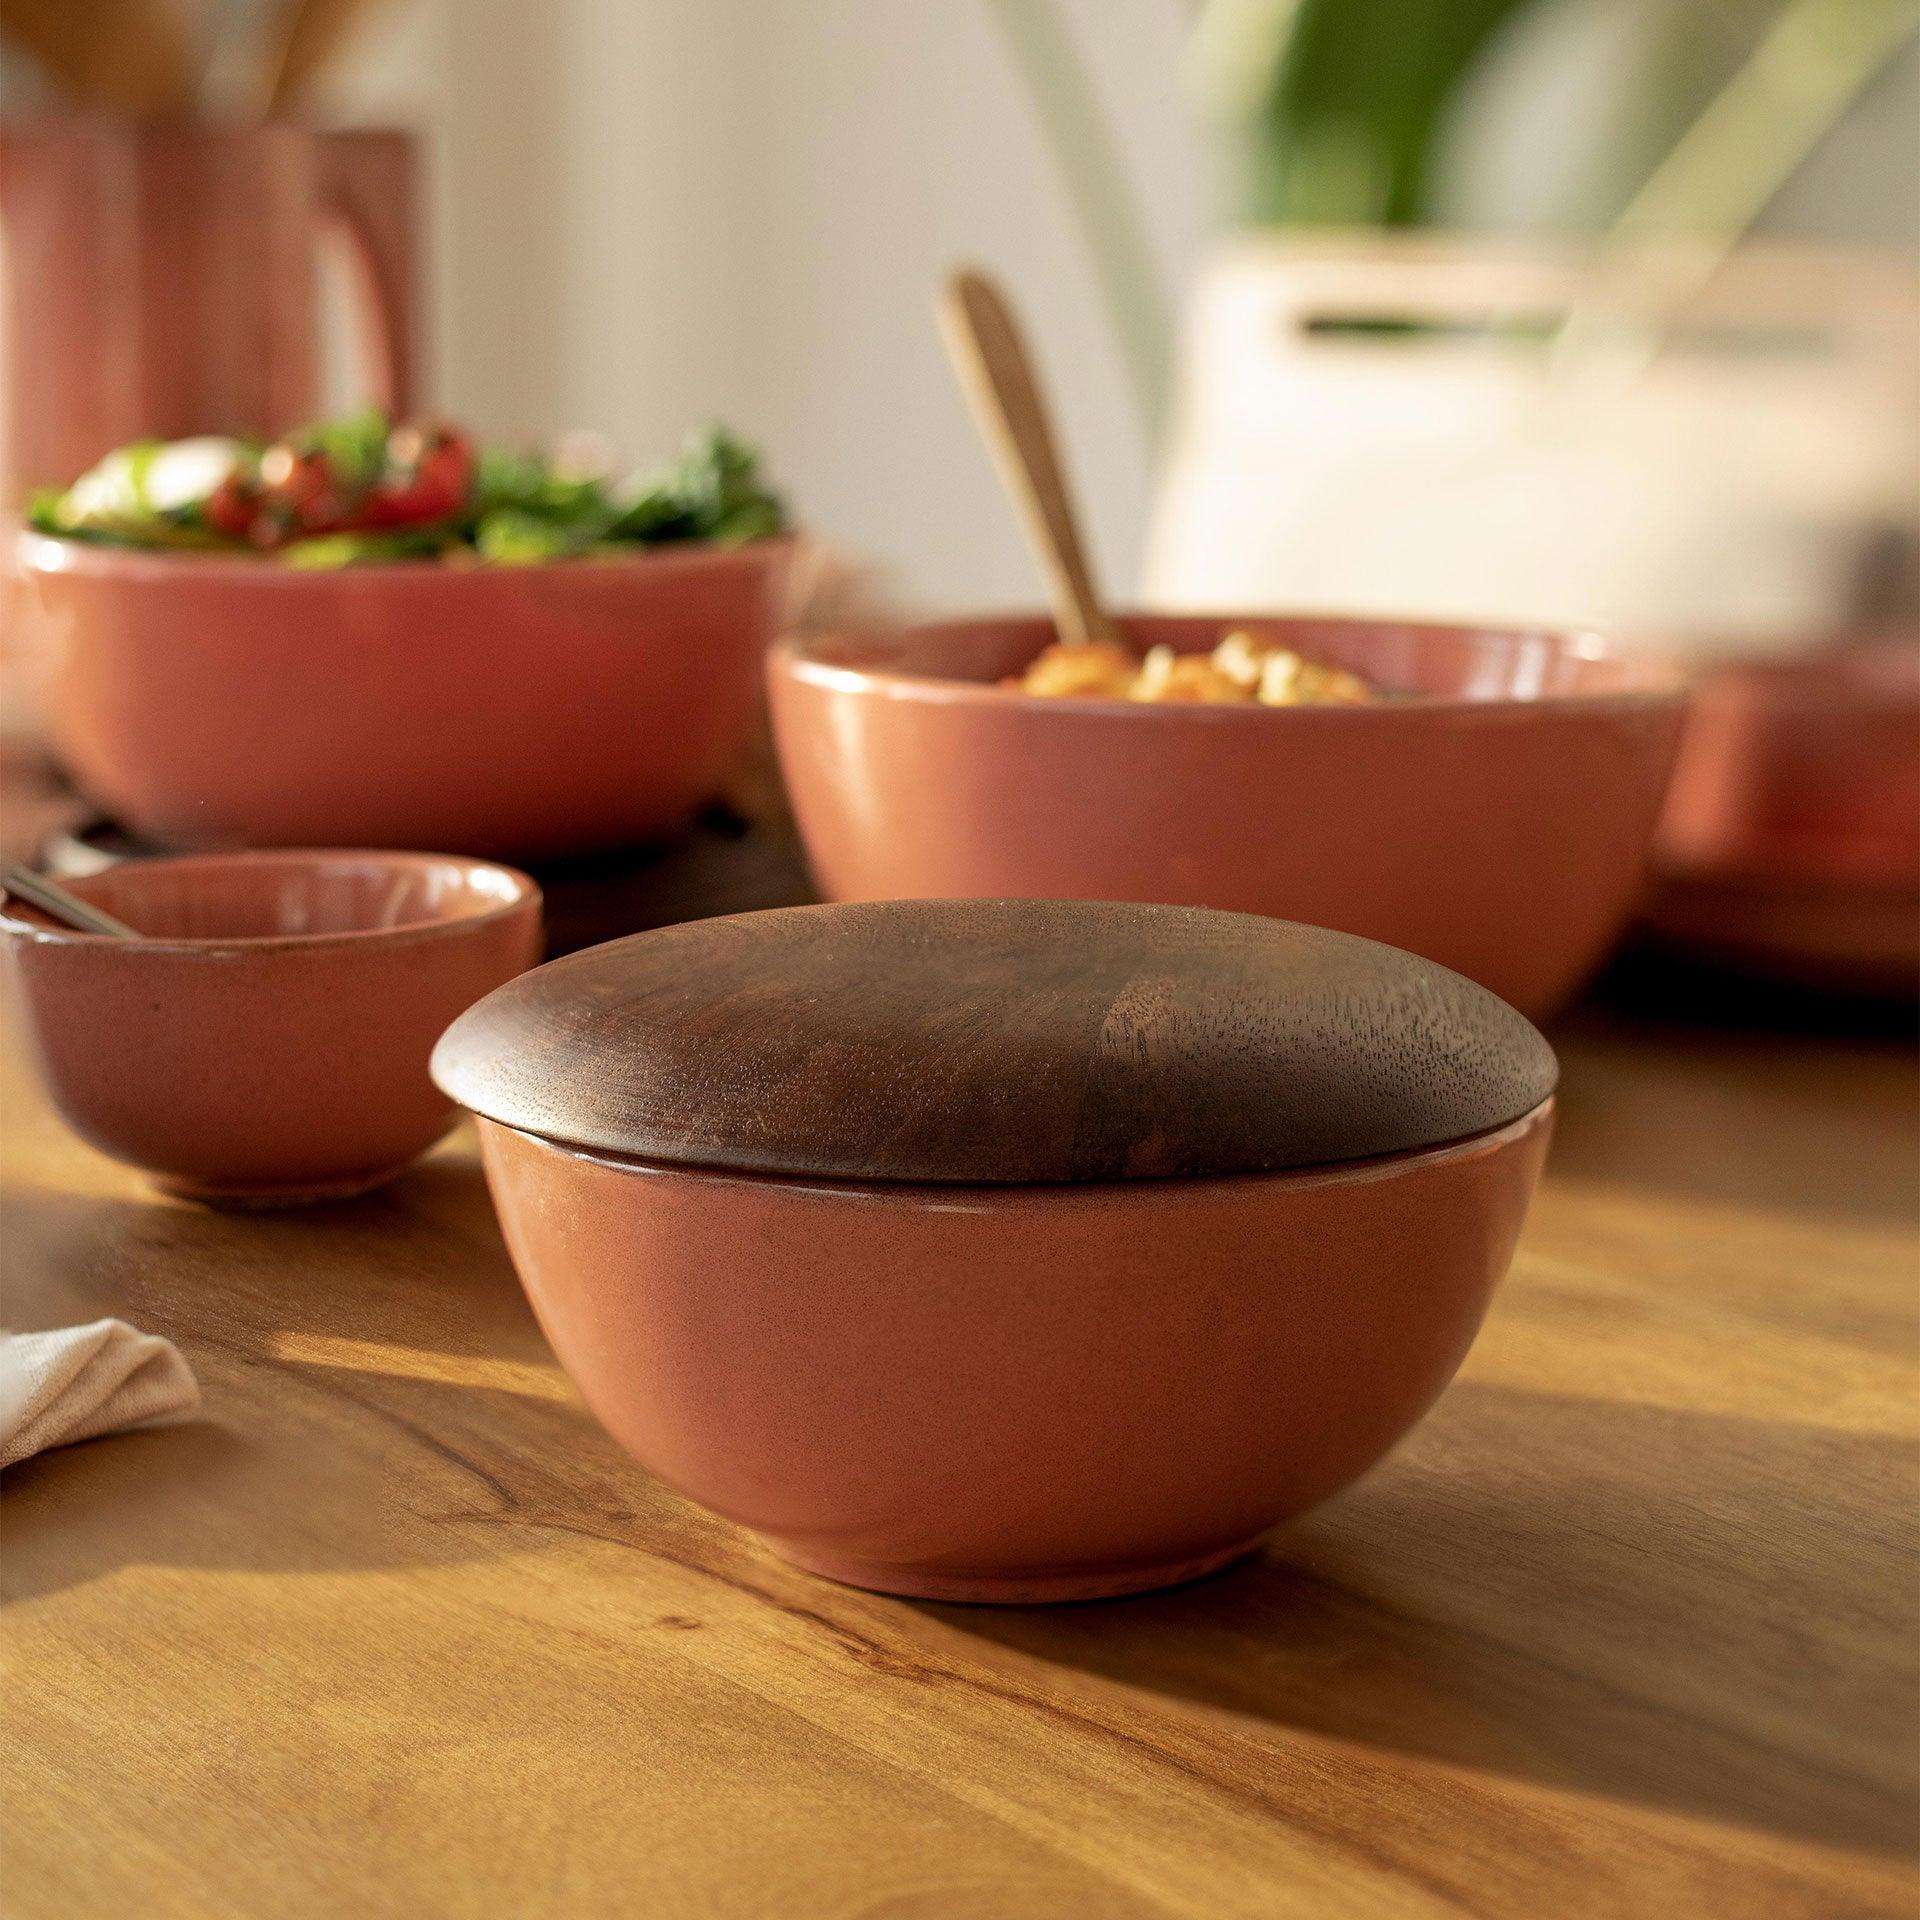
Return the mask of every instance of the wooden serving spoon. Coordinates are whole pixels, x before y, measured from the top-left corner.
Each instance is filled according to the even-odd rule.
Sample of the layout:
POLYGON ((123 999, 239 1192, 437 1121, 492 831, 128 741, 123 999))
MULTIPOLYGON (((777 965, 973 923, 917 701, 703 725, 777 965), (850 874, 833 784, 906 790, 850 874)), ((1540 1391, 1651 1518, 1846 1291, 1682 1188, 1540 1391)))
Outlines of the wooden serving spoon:
POLYGON ((122 939, 137 939, 141 936, 132 927, 86 902, 12 858, 0 857, 0 892, 34 907, 73 930, 122 939))
POLYGON ((1040 386, 1008 303, 992 280, 975 268, 958 268, 948 275, 937 308, 946 349, 1042 573, 1060 639, 1072 643, 1124 643, 1099 604, 1040 386))
POLYGON ((371 0, 285 0, 271 34, 256 88, 261 112, 272 121, 300 113, 318 82, 338 64, 338 50, 356 36, 375 10, 371 0))
POLYGON ((31 52, 82 108, 138 120, 179 118, 189 111, 192 93, 192 63, 187 26, 179 0, 94 0, 84 7, 73 0, 0 0, 0 34, 31 52))

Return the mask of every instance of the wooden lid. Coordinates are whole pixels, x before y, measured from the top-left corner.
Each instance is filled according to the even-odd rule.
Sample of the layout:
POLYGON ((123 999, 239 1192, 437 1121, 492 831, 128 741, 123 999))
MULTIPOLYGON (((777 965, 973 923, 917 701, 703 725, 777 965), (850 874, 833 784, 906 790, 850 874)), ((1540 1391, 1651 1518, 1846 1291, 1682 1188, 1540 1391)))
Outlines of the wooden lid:
POLYGON ((1043 1183, 1246 1173, 1369 1157, 1458 1139, 1515 1120, 1550 1094, 1558 1073, 1548 1044, 1521 1015, 1467 979, 1395 948, 1307 926, 1199 909, 1108 903, 938 900, 799 907, 707 920, 636 935, 554 961, 506 984, 454 1022, 433 1055, 434 1079, 454 1100, 488 1118, 567 1144, 651 1160, 784 1175, 904 1182, 1043 1183))

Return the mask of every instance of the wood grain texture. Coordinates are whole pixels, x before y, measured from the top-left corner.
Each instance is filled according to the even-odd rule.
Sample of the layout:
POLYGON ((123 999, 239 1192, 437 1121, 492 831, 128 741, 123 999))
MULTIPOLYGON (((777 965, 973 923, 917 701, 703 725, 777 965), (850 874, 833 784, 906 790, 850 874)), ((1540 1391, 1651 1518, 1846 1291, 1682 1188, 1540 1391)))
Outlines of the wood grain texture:
POLYGON ((1561 1135, 1513 1274, 1458 1385, 1385 1468, 1233 1573, 1160 1597, 1030 1612, 920 1605, 839 1589, 786 1569, 654 1483, 597 1431, 552 1363, 509 1270, 464 1136, 384 1195, 324 1211, 241 1219, 159 1200, 62 1133, 0 1043, 0 1235, 6 1318, 29 1328, 117 1313, 180 1341, 207 1392, 203 1419, 57 1452, 7 1474, 0 1541, 0 1755, 6 1920, 645 1915, 651 1920, 1273 1920, 1611 1920, 1648 1915, 1817 1920, 1912 1913, 1916 1786, 1915 1080, 1903 1053, 1843 1042, 1737 1041, 1593 1025, 1565 1035, 1561 1135))
POLYGON ((1531 1024, 1475 984, 1404 952, 1326 930, 1203 909, 1089 902, 908 900, 799 907, 664 929, 563 958, 508 985, 457 1021, 435 1052, 435 1077, 456 1100, 491 1119, 575 1146, 705 1167, 868 1180, 1017 1184, 1279 1171, 1450 1142, 1506 1124, 1538 1106, 1555 1084, 1553 1053, 1531 1024))

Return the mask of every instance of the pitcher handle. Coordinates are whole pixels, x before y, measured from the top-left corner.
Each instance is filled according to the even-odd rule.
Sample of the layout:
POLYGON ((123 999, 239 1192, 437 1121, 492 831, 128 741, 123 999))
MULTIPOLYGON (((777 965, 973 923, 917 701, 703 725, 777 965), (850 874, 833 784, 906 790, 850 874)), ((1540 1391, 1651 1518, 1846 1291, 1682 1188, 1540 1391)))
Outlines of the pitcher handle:
POLYGON ((416 195, 414 143, 403 131, 354 131, 326 136, 320 143, 319 200, 322 220, 345 239, 354 265, 354 283, 374 401, 393 418, 405 417, 416 403, 418 310, 415 267, 416 195))

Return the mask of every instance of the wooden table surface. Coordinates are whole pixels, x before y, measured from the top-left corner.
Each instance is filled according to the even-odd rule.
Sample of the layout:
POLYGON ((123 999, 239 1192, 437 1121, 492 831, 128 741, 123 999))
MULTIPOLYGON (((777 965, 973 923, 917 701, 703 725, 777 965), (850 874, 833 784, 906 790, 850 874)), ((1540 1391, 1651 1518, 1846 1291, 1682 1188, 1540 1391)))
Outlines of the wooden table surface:
POLYGON ((1042 1611, 895 1602, 806 1578, 655 1484, 597 1431, 545 1349, 507 1263, 465 1134, 382 1195, 326 1210, 238 1217, 162 1200, 64 1135, 5 1050, 0 1225, 7 1321, 31 1328, 118 1314, 179 1341, 205 1386, 204 1418, 47 1454, 6 1476, 1 1905, 8 1920, 129 1916, 694 1916, 962 1920, 1148 1916, 1902 1916, 1916 1909, 1915 1084, 1899 1043, 1712 1035, 1589 1015, 1564 1033, 1565 1119, 1517 1263, 1459 1383, 1389 1464, 1236 1571, 1162 1596, 1042 1611))

